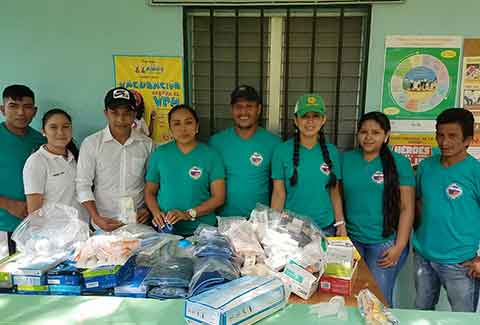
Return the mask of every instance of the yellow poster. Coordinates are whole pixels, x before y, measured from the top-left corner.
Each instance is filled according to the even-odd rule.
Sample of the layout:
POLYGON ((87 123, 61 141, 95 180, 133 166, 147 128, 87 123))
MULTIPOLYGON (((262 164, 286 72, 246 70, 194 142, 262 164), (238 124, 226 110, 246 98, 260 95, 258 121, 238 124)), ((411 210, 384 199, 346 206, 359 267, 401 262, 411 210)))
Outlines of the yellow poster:
POLYGON ((133 56, 132 56, 114 56, 115 85, 138 91, 143 97, 145 106, 144 119, 149 126, 151 122, 152 112, 155 117, 154 120, 153 131, 151 136, 156 145, 170 141, 171 137, 168 126, 168 113, 171 108, 178 104, 184 103, 184 91, 182 61, 180 57, 133 56))
POLYGON ((420 162, 422 160, 432 155, 433 148, 437 146, 434 134, 391 134, 389 143, 391 146, 393 151, 403 155, 408 158, 413 166, 417 166, 420 162))

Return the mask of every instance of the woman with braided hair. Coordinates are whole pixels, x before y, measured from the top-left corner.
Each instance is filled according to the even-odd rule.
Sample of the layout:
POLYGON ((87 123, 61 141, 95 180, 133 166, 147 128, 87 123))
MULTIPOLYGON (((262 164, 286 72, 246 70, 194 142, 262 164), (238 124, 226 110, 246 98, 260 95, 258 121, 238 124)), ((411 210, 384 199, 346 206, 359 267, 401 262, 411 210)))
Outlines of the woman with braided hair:
POLYGON ((388 302, 391 306, 395 280, 408 255, 408 243, 414 215, 414 190, 415 182, 413 170, 408 159, 390 150, 388 143, 390 132, 390 122, 386 115, 380 112, 370 112, 362 116, 359 122, 357 138, 360 148, 344 153, 342 171, 342 186, 348 234, 364 259, 388 302))
POLYGON ((295 137, 279 145, 275 151, 272 161, 272 169, 273 189, 271 203, 272 208, 279 209, 287 209, 293 212, 311 217, 316 224, 323 230, 326 235, 337 235, 346 236, 346 231, 338 180, 341 179, 341 171, 339 154, 335 146, 326 143, 323 128, 326 121, 325 112, 325 107, 322 97, 316 94, 305 94, 299 98, 296 104, 294 121, 296 130, 295 137))

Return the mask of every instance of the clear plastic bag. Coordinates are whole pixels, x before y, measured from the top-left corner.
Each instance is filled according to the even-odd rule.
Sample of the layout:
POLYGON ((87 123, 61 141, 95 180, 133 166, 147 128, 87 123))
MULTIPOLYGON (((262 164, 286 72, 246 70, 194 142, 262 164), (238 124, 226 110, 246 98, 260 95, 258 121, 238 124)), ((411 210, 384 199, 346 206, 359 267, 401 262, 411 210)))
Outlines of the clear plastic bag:
POLYGON ((181 257, 171 257, 153 266, 151 270, 143 282, 143 284, 153 287, 176 288, 186 288, 188 287, 193 274, 193 264, 192 259, 181 257))
POLYGON ((192 240, 195 244, 192 250, 193 255, 197 257, 201 257, 218 256, 228 259, 233 257, 234 253, 232 245, 229 239, 225 236, 219 233, 217 228, 210 226, 201 224, 197 229, 194 234, 192 240))
POLYGON ((263 205, 258 204, 256 208, 252 211, 250 221, 262 245, 266 255, 265 264, 276 271, 280 271, 285 265, 290 257, 295 256, 304 258, 306 254, 316 253, 312 258, 304 262, 319 267, 319 260, 313 260, 323 256, 320 252, 315 250, 315 245, 309 246, 312 242, 322 243, 326 250, 326 238, 318 226, 308 217, 300 215, 287 211, 278 211, 267 207, 263 205), (307 252, 303 253, 306 248, 307 252))
POLYGON ((189 296, 191 296, 199 294, 214 286, 236 279, 240 276, 240 271, 237 265, 230 260, 216 256, 212 256, 210 257, 195 259, 194 272, 189 285, 189 296))
POLYGON ((77 248, 74 259, 78 268, 93 268, 101 266, 114 265, 122 265, 137 251, 140 246, 140 241, 137 239, 127 239, 111 235, 98 235, 89 238, 81 247, 77 248))
POLYGON ((345 301, 344 297, 340 296, 335 296, 330 299, 328 303, 321 303, 315 304, 310 306, 310 314, 314 314, 318 317, 337 316, 337 318, 344 321, 348 320, 348 312, 345 306, 345 301))
POLYGON ((79 217, 78 210, 72 207, 60 204, 45 204, 43 207, 29 215, 16 229, 11 237, 16 243, 18 250, 28 255, 39 256, 50 256, 55 254, 68 253, 84 242, 89 238, 89 225, 79 217))
POLYGON ((126 238, 133 238, 144 239, 152 237, 156 237, 160 234, 154 230, 151 226, 135 223, 131 224, 127 224, 111 232, 110 234, 113 235, 126 238))
POLYGON ((242 217, 232 217, 224 218, 218 217, 218 231, 229 238, 237 255, 244 257, 254 257, 258 260, 264 260, 264 252, 258 240, 254 230, 252 224, 242 217))
POLYGON ((389 311, 371 291, 367 289, 362 289, 358 294, 357 299, 358 307, 360 313, 364 319, 366 325, 394 325, 399 324, 399 320, 389 311))

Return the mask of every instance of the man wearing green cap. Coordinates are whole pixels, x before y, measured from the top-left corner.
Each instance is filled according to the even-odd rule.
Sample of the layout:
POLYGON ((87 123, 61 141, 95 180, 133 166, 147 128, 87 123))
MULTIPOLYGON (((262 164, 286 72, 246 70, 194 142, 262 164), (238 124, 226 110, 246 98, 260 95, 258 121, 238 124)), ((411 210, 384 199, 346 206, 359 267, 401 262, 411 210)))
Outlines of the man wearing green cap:
POLYGON ((227 190, 225 204, 219 212, 220 216, 249 216, 258 202, 269 206, 270 196, 270 172, 271 160, 274 149, 281 141, 279 137, 258 126, 258 121, 261 115, 261 98, 253 87, 241 85, 231 93, 231 103, 234 126, 212 136, 209 144, 219 152, 223 158, 226 170, 226 186, 227 190))
POLYGON ((296 104, 294 121, 296 129, 295 137, 278 146, 273 156, 272 165, 273 190, 271 204, 272 208, 279 209, 287 209, 299 214, 311 217, 316 224, 328 235, 346 235, 342 205, 338 182, 341 177, 339 153, 334 145, 326 144, 323 129, 326 120, 324 103, 322 97, 316 94, 305 94, 299 98, 296 104))

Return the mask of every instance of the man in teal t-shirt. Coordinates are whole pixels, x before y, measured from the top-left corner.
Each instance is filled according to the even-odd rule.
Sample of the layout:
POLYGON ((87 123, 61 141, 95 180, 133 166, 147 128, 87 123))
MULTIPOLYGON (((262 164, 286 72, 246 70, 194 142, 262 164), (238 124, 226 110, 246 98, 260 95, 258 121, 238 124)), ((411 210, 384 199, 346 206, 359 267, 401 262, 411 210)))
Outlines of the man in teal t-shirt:
POLYGON ((24 164, 28 157, 34 152, 45 142, 43 136, 29 126, 36 113, 37 109, 34 102, 34 94, 31 89, 23 85, 12 85, 5 88, 2 95, 3 103, 0 108, 5 120, 0 126, 0 185, 0 232, 8 232, 9 252, 11 255, 14 251, 14 244, 10 239, 11 234, 19 224, 27 215, 22 173, 24 164))
POLYGON ((271 192, 270 175, 271 161, 275 147, 281 142, 279 137, 258 126, 258 121, 261 115, 261 99, 255 89, 249 86, 243 85, 236 88, 231 94, 232 114, 235 126, 214 135, 210 140, 209 144, 220 153, 224 161, 226 172, 226 201, 219 212, 220 216, 243 216, 248 217, 258 202, 269 206, 271 192))
POLYGON ((474 119, 472 113, 463 109, 448 109, 437 116, 436 137, 441 153, 426 159, 421 162, 417 171, 417 198, 420 209, 420 218, 413 237, 413 244, 415 251, 415 274, 416 296, 415 304, 418 309, 433 310, 438 300, 441 286, 445 287, 452 311, 474 312, 478 296, 477 280, 468 276, 468 263, 476 257, 480 236, 480 163, 466 152, 472 140, 474 129, 474 119))

